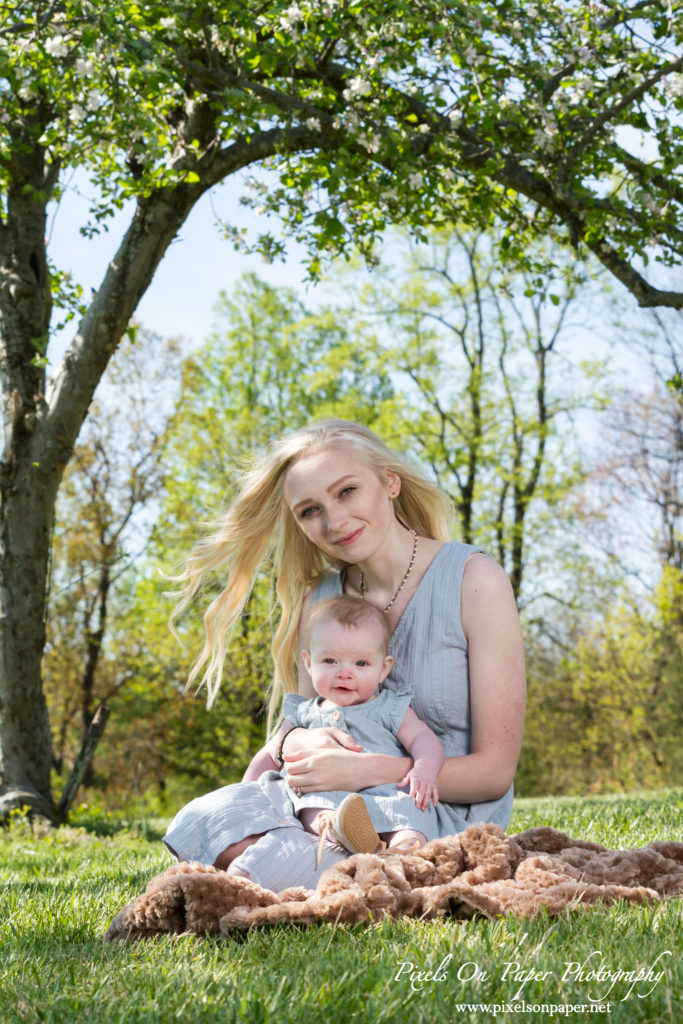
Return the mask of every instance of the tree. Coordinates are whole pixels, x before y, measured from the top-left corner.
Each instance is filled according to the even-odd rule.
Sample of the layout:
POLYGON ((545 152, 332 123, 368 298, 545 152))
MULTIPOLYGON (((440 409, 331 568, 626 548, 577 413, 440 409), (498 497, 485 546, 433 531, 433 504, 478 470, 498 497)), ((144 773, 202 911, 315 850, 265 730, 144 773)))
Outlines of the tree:
MULTIPOLYGON (((48 607, 48 626, 44 665, 45 688, 53 731, 54 764, 59 775, 74 760, 88 733, 97 707, 110 702, 128 682, 127 668, 106 657, 107 635, 111 628, 111 611, 122 604, 118 595, 124 578, 144 551, 151 505, 158 497, 163 477, 161 468, 162 440, 172 408, 172 378, 167 362, 179 349, 178 343, 135 328, 121 344, 110 365, 106 388, 98 389, 60 490, 55 522, 48 607)), ((83 781, 86 786, 93 780, 90 766, 83 781)))
MULTIPOLYGON (((341 250, 354 236, 370 243, 390 219, 488 221, 498 214, 508 226, 508 248, 521 253, 529 234, 554 232, 574 244, 587 247, 645 304, 683 305, 683 292, 656 288, 637 268, 653 247, 665 263, 679 264, 681 255, 681 190, 673 170, 682 156, 675 122, 683 106, 680 3, 635 2, 631 5, 554 3, 535 8, 514 1, 450 5, 438 0, 404 3, 272 2, 258 8, 239 2, 92 0, 23 0, 0 14, 0 375, 2 379, 4 437, 0 470, 0 703, 0 813, 22 802, 51 815, 49 726, 39 671, 45 636, 45 595, 51 526, 58 487, 98 381, 165 252, 198 199, 219 182, 250 167, 270 165, 280 182, 258 201, 268 208, 284 208, 287 223, 317 249, 341 250), (72 167, 86 167, 101 192, 84 234, 104 228, 110 213, 130 202, 130 224, 99 286, 88 301, 49 260, 45 242, 48 206, 59 197, 63 177, 72 167), (61 307, 79 319, 73 341, 48 385, 45 363, 54 307, 61 307), (656 144, 656 156, 644 157, 632 133, 656 144)), ((265 235, 259 245, 271 253, 283 244, 265 235)))
POLYGON ((541 276, 505 266, 498 240, 489 234, 446 228, 430 234, 428 245, 404 245, 399 265, 373 275, 373 283, 361 290, 357 306, 373 325, 383 324, 389 358, 404 388, 406 409, 402 417, 402 443, 407 444, 454 503, 461 540, 486 547, 507 570, 519 602, 530 550, 547 557, 553 521, 572 487, 582 478, 575 437, 572 449, 571 416, 580 409, 600 407, 598 362, 573 366, 569 381, 567 339, 587 327, 584 309, 589 292, 587 267, 556 252, 545 256, 555 265, 552 274, 541 276))
MULTIPOLYGON (((398 420, 392 383, 371 336, 357 336, 348 320, 331 309, 308 310, 293 290, 273 287, 251 274, 245 275, 229 295, 223 294, 216 305, 216 327, 203 346, 184 361, 180 394, 165 439, 162 456, 164 483, 158 495, 160 507, 145 561, 141 562, 115 634, 111 635, 108 658, 126 680, 97 760, 110 788, 129 792, 135 781, 164 786, 167 797, 177 801, 237 779, 265 737, 265 695, 274 673, 270 656, 271 592, 268 566, 257 581, 226 660, 221 691, 211 712, 206 711, 204 693, 184 692, 190 666, 202 644, 200 617, 187 615, 178 625, 184 649, 169 635, 168 616, 174 602, 160 599, 160 590, 172 591, 172 584, 160 578, 158 570, 172 574, 200 537, 201 525, 214 518, 224 501, 230 498, 240 471, 277 436, 317 417, 338 416, 363 422, 383 433, 398 420), (125 737, 125 759, 116 749, 118 737, 125 737)), ((206 583, 208 595, 221 584, 219 577, 206 583)))
POLYGON ((520 765, 519 786, 528 794, 674 785, 683 767, 680 743, 683 700, 683 408, 682 395, 665 383, 680 371, 680 350, 665 318, 645 319, 619 327, 620 341, 641 356, 641 389, 622 390, 604 416, 600 450, 587 481, 586 505, 594 514, 584 542, 589 541, 593 552, 564 605, 562 621, 554 624, 550 614, 528 635, 529 701, 528 727, 520 765), (578 607, 579 589, 587 596, 592 576, 600 589, 592 609, 578 607), (554 625, 553 644, 541 633, 554 625))

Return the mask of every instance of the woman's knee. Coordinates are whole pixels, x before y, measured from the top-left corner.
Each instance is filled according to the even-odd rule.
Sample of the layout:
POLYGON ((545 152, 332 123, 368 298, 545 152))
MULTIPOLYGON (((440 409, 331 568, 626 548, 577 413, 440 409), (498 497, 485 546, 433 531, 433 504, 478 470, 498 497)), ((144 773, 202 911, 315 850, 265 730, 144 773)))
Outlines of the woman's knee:
MULTIPOLYGON (((250 846, 257 842, 264 833, 259 833, 248 836, 241 840, 232 844, 219 854, 214 862, 213 866, 221 870, 228 870, 234 860, 238 857, 250 846)), ((235 869, 231 874, 237 874, 241 869, 235 869)), ((241 872, 242 876, 249 877, 245 873, 241 872)))

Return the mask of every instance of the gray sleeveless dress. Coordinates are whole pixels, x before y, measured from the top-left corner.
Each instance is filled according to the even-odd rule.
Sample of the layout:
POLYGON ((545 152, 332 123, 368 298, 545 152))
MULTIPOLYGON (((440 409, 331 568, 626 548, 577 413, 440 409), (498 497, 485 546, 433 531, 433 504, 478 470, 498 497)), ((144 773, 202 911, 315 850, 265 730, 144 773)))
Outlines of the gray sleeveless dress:
MULTIPOLYGON (((460 601, 463 570, 468 557, 480 549, 451 541, 438 551, 404 611, 392 637, 390 650, 395 662, 383 686, 397 692, 411 692, 414 711, 440 738, 446 757, 461 756, 470 753, 471 731, 467 641, 462 630, 460 601)), ((322 871, 347 855, 331 845, 326 845, 319 869, 315 868, 318 838, 304 831, 289 796, 285 780, 277 772, 266 772, 256 781, 228 786, 194 800, 180 811, 170 826, 163 842, 181 859, 211 864, 226 847, 252 834, 266 833, 233 862, 255 882, 275 892, 296 885, 314 888, 322 871)), ((512 809, 512 785, 501 799, 469 805, 439 802, 436 811, 440 835, 456 834, 472 822, 492 822, 506 829, 512 809)), ((314 591, 314 603, 342 592, 343 577, 334 570, 322 579, 314 591)))

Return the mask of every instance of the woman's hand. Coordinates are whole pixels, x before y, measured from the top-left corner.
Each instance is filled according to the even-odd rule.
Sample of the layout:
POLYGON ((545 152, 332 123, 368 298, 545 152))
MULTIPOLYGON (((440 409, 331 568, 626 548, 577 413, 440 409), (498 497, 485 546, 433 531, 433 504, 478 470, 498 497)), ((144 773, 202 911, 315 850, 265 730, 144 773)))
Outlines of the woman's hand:
POLYGON ((299 728, 288 735, 286 745, 288 752, 282 751, 282 757, 287 770, 289 785, 303 793, 341 789, 356 790, 357 766, 353 761, 363 749, 350 734, 337 727, 299 728), (337 784, 340 777, 347 779, 348 786, 337 784))
MULTIPOLYGON (((305 793, 339 790, 353 792, 389 782, 397 783, 413 765, 410 758, 363 752, 356 744, 349 748, 336 743, 333 747, 328 746, 284 756, 290 786, 305 793)), ((333 729, 334 734, 342 731, 333 729)))
POLYGON ((310 753, 316 750, 329 748, 336 749, 342 748, 355 751, 360 751, 364 748, 355 742, 350 734, 337 727, 307 728, 298 726, 286 735, 281 752, 283 759, 287 762, 292 757, 297 757, 302 753, 310 753))

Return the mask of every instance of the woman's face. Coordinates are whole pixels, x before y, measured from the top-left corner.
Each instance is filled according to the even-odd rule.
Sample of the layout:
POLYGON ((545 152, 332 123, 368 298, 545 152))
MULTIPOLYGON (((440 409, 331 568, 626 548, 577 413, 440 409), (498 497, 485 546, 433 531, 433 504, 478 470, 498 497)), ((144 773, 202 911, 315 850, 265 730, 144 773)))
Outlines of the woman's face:
POLYGON ((364 561, 375 553, 396 521, 392 501, 400 489, 400 476, 387 470, 382 478, 350 448, 338 446, 330 446, 315 451, 293 464, 287 472, 284 483, 284 498, 301 530, 321 550, 334 558, 350 563, 364 561))

